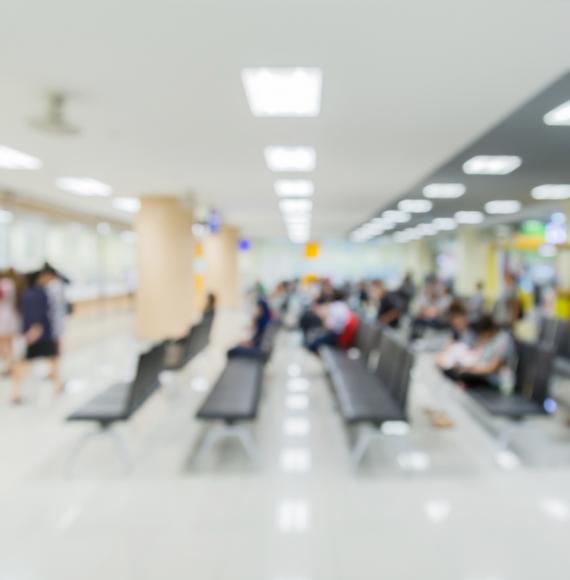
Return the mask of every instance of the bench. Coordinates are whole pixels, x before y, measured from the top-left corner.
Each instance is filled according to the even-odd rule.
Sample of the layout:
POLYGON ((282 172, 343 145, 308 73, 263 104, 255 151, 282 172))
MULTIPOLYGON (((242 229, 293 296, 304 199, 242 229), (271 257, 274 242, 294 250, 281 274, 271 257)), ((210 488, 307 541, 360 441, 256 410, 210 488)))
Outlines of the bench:
POLYGON ((411 373, 414 362, 414 353, 388 328, 367 328, 361 324, 362 328, 357 332, 357 343, 366 345, 359 358, 350 358, 347 353, 330 347, 324 347, 319 351, 341 415, 348 426, 358 431, 351 453, 353 465, 357 467, 363 459, 372 441, 380 436, 388 434, 404 434, 408 432, 407 400, 411 373), (376 349, 378 354, 377 360, 372 360, 372 354, 376 349))
POLYGON ((512 394, 504 394, 491 388, 468 388, 467 395, 492 418, 501 418, 509 420, 504 429, 500 430, 498 438, 499 451, 507 451, 513 434, 518 424, 527 417, 548 415, 554 411, 556 406, 550 397, 549 388, 553 365, 553 352, 550 344, 533 343, 516 341, 517 360, 514 383, 514 388, 512 394))
POLYGON ((152 348, 139 356, 135 378, 132 382, 115 384, 93 398, 69 415, 66 421, 73 422, 86 422, 95 423, 98 429, 94 432, 88 432, 77 444, 68 461, 68 469, 72 468, 75 461, 88 440, 95 435, 104 434, 111 436, 126 471, 130 465, 130 459, 125 443, 112 428, 116 423, 128 421, 154 393, 160 386, 159 376, 163 366, 165 344, 163 343, 152 348))
POLYGON ((270 357, 279 327, 279 323, 275 321, 270 324, 264 334, 259 352, 229 357, 223 371, 195 415, 196 419, 207 423, 207 431, 198 444, 194 462, 199 462, 220 439, 231 437, 237 438, 252 461, 257 461, 258 455, 257 448, 249 426, 257 418, 263 386, 263 376, 265 367, 270 357))
POLYGON ((555 353, 554 364, 554 372, 559 375, 565 377, 570 377, 570 324, 565 320, 557 318, 543 317, 540 322, 538 334, 538 341, 542 344, 549 345, 555 353))
POLYGON ((204 316, 200 322, 192 326, 187 334, 179 340, 168 342, 166 348, 164 369, 171 371, 177 371, 182 369, 187 365, 189 361, 206 348, 210 336, 214 318, 214 313, 209 313, 204 316))

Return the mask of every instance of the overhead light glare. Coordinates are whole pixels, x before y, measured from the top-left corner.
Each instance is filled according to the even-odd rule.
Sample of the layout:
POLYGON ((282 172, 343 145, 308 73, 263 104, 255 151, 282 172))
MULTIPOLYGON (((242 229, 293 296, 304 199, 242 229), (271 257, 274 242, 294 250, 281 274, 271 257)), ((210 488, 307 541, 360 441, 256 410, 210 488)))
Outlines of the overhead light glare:
POLYGON ((322 71, 318 68, 247 68, 242 71, 242 79, 249 106, 253 115, 260 117, 315 117, 320 115, 322 86, 322 71))
POLYGON ((280 180, 275 182, 274 188, 277 195, 281 197, 311 197, 314 193, 314 185, 312 181, 308 180, 280 180))
POLYGON ((531 192, 532 197, 537 200, 563 200, 570 199, 570 184, 545 184, 533 188, 531 192))
POLYGON ((283 199, 279 202, 279 206, 282 212, 286 213, 291 212, 295 213, 298 212, 307 212, 311 211, 312 207, 312 201, 308 199, 283 199))
POLYGON ((13 170, 39 170, 43 165, 41 160, 31 155, 6 146, 0 145, 0 169, 13 170))
POLYGON ((57 179, 56 182, 57 187, 63 191, 73 194, 83 196, 98 196, 102 197, 111 195, 113 189, 108 185, 95 179, 84 177, 63 177, 57 179))
POLYGON ((453 199, 458 198, 464 195, 466 191, 465 185, 461 183, 433 183, 425 186, 423 189, 423 194, 426 198, 433 199, 453 199))
POLYGON ((449 231, 453 230, 457 228, 457 222, 452 218, 437 218, 432 221, 434 227, 441 231, 449 231))
POLYGON ((458 211, 455 215, 455 219, 458 224, 468 225, 479 224, 484 221, 484 213, 477 211, 458 211))
POLYGON ((483 155, 473 157, 463 164, 463 169, 466 174, 477 175, 506 175, 511 173, 521 166, 522 162, 521 158, 517 156, 495 155, 483 155))
POLYGON ((139 211, 141 206, 141 200, 135 197, 119 197, 113 199, 112 202, 113 207, 121 211, 132 213, 135 213, 139 211))
POLYGON ((383 212, 382 217, 388 221, 397 224, 406 223, 411 220, 411 214, 405 211, 395 210, 388 210, 383 212))
POLYGON ((491 201, 485 204, 485 211, 489 214, 513 214, 518 212, 521 210, 522 206, 521 202, 514 200, 494 200, 496 201, 491 201))
POLYGON ((433 204, 431 201, 424 199, 407 199, 399 202, 398 207, 399 210, 410 213, 424 213, 429 212, 433 208, 433 204))
POLYGON ((314 170, 316 166, 316 152, 313 147, 303 146, 270 146, 265 148, 264 153, 265 161, 270 171, 277 172, 309 172, 314 170))
POLYGON ((545 114, 543 118, 545 124, 552 126, 570 126, 570 100, 569 100, 554 109, 545 114))

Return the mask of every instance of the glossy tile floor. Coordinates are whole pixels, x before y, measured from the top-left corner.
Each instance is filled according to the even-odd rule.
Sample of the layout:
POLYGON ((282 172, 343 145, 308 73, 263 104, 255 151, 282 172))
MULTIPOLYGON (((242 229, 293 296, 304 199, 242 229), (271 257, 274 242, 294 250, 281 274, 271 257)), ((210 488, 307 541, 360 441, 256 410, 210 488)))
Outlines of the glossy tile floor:
POLYGON ((358 474, 350 466, 346 433, 335 411, 319 362, 301 350, 297 334, 282 332, 266 377, 264 398, 255 434, 261 449, 262 463, 254 468, 234 442, 218 445, 200 466, 191 466, 190 459, 201 429, 192 416, 224 362, 224 349, 240 336, 244 318, 230 312, 218 318, 212 346, 180 375, 165 377, 165 386, 122 431, 134 455, 134 469, 125 477, 109 440, 94 438, 79 457, 70 477, 65 468, 71 449, 88 427, 64 424, 64 415, 111 381, 129 377, 140 345, 132 339, 132 320, 127 312, 74 321, 70 329, 64 370, 70 389, 62 399, 54 400, 39 366, 26 387, 27 403, 18 409, 7 406, 8 382, 0 384, 0 580, 150 579, 337 580, 371 579, 404 580, 567 580, 570 573, 570 430, 564 426, 564 416, 532 422, 520 429, 516 441, 523 464, 510 470, 496 465, 491 437, 458 395, 435 374, 430 355, 421 356, 415 374, 412 403, 413 430, 409 441, 420 460, 415 471, 402 471, 397 462, 403 451, 399 437, 376 442, 358 474), (434 430, 422 409, 427 405, 445 406, 457 424, 451 430, 434 430))

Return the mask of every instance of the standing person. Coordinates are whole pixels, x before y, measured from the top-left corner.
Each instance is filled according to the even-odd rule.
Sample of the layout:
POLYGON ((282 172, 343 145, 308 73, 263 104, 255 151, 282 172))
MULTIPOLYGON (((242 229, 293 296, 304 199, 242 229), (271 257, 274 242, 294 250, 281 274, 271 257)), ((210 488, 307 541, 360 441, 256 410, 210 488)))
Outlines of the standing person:
POLYGON ((412 273, 408 271, 405 275, 399 288, 397 291, 398 295, 402 298, 402 311, 407 313, 410 305, 414 298, 416 293, 416 287, 414 282, 412 273))
POLYGON ((510 272, 507 272, 504 279, 504 288, 497 300, 494 311, 494 318, 498 325, 506 329, 511 330, 516 322, 520 318, 522 313, 521 309, 521 305, 518 294, 518 289, 516 277, 510 272))
POLYGON ((480 280, 476 285, 475 293, 468 299, 468 309, 469 317, 472 322, 476 322, 483 316, 485 308, 484 283, 480 280))
POLYGON ((52 326, 52 333, 57 345, 57 357, 61 357, 62 341, 65 329, 65 322, 68 311, 68 305, 65 294, 65 284, 69 283, 68 279, 61 275, 51 266, 46 264, 43 270, 48 280, 45 288, 48 298, 49 313, 52 326))
POLYGON ((52 320, 50 314, 49 301, 46 288, 55 275, 47 269, 30 275, 28 288, 23 292, 21 308, 23 331, 26 344, 25 360, 15 365, 11 400, 13 404, 21 404, 21 386, 30 363, 35 360, 41 358, 49 359, 51 366, 50 376, 54 384, 56 394, 64 390, 59 376, 58 353, 58 344, 54 336, 52 320))
POLYGON ((16 284, 9 270, 0 274, 0 356, 4 359, 6 366, 6 373, 11 374, 13 367, 13 346, 14 340, 20 329, 20 323, 17 309, 18 299, 16 284))

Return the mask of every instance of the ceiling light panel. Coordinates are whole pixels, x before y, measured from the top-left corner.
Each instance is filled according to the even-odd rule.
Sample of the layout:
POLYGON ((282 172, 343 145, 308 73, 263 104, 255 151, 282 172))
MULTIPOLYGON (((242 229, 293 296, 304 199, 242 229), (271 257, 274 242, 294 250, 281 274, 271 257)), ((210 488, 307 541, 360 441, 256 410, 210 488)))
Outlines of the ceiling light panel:
POLYGON ((466 225, 473 224, 481 224, 484 220, 484 213, 477 211, 460 211, 455 214, 455 219, 458 224, 462 224, 466 225))
POLYGON ((431 201, 424 199, 406 199, 399 202, 398 207, 399 210, 410 213, 424 213, 429 212, 433 208, 433 204, 431 201))
POLYGON ((270 146, 265 148, 264 153, 266 163, 269 169, 274 172, 310 172, 314 170, 316 166, 316 152, 313 147, 301 146, 270 146))
POLYGON ((466 174, 479 175, 506 175, 511 173, 521 166, 522 162, 521 158, 517 156, 491 155, 484 155, 482 156, 475 156, 464 163, 463 169, 466 174))
POLYGON ((113 199, 112 202, 113 207, 119 210, 131 213, 135 213, 139 211, 141 206, 141 200, 135 197, 119 197, 113 199))
POLYGON ((514 200, 494 200, 496 201, 491 201, 485 204, 485 211, 489 214, 513 214, 518 212, 521 210, 522 206, 521 202, 514 200))
POLYGON ((83 177, 63 177, 56 180, 57 187, 63 191, 77 195, 86 196, 107 196, 112 194, 112 188, 108 185, 95 179, 83 177))
POLYGON ((294 213, 301 212, 307 212, 311 211, 312 207, 312 201, 308 199, 284 199, 279 202, 279 206, 282 212, 286 213, 290 212, 294 213))
POLYGON ((281 197, 311 197, 314 193, 314 185, 312 181, 308 180, 280 180, 275 182, 274 187, 276 194, 281 197))
POLYGON ((423 189, 423 194, 426 198, 433 199, 453 199, 458 198, 464 195, 466 191, 465 185, 461 183, 433 183, 425 186, 423 189))
POLYGON ((39 170, 42 166, 42 161, 34 156, 28 154, 6 146, 0 145, 0 169, 15 170, 39 170))
POLYGON ((405 223, 409 222, 411 219, 411 214, 407 212, 398 210, 388 210, 383 212, 382 217, 386 220, 394 224, 405 223))
POLYGON ((552 126, 570 126, 570 100, 569 100, 550 111, 545 115, 543 119, 546 124, 552 126))
POLYGON ((533 188, 531 192, 532 197, 537 200, 563 200, 570 199, 570 184, 545 184, 533 188))
POLYGON ((318 68, 249 68, 242 71, 242 79, 246 95, 252 114, 259 117, 315 117, 319 115, 321 107, 322 79, 322 71, 318 68))

